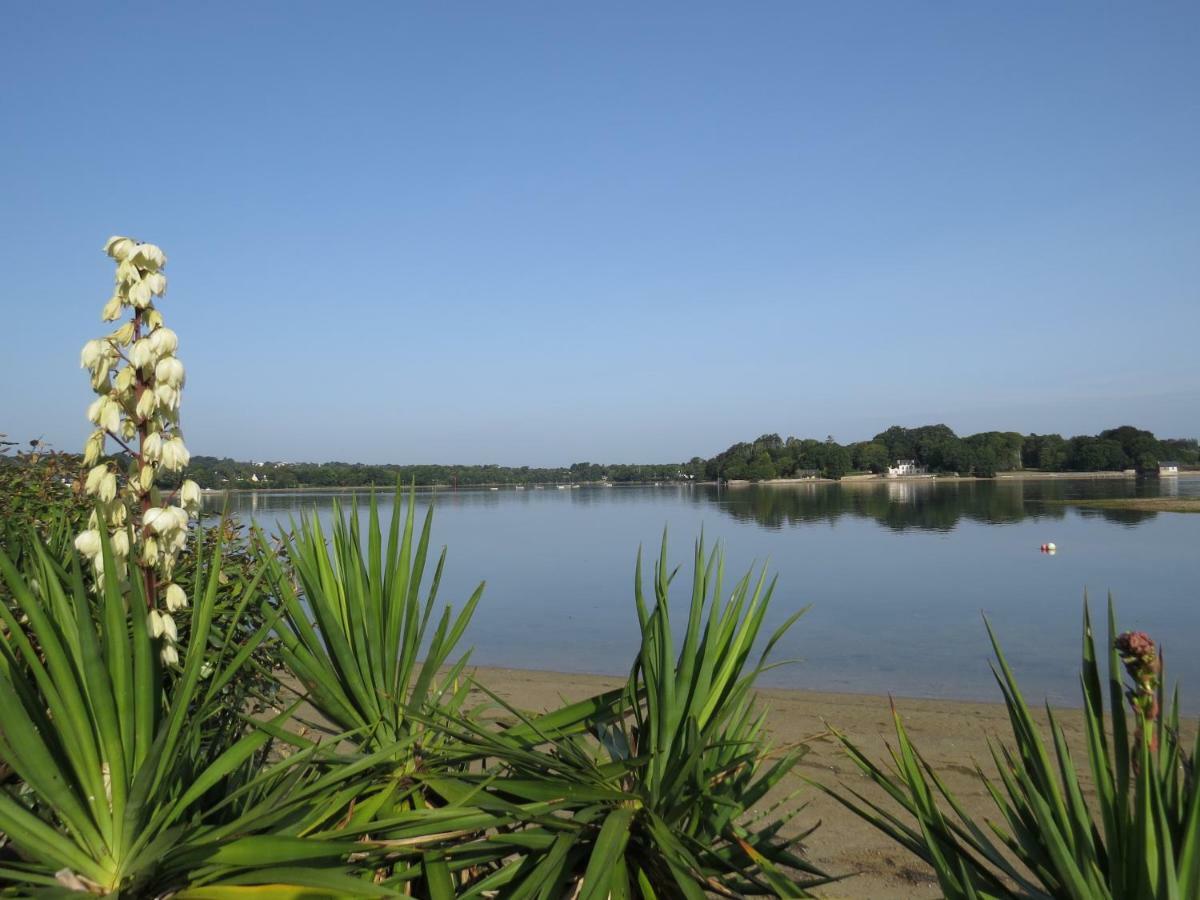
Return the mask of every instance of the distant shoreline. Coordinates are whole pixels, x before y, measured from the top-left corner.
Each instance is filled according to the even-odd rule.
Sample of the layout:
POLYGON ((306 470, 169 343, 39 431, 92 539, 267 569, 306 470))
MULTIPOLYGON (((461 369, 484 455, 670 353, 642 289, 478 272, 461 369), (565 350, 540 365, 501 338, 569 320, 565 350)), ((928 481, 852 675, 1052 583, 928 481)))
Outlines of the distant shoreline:
MULTIPOLYGON (((805 478, 779 478, 759 481, 733 480, 722 483, 730 487, 769 486, 787 486, 807 484, 831 484, 854 485, 904 482, 905 483, 990 482, 1005 481, 1135 479, 1137 475, 1135 470, 1078 472, 1045 472, 1028 470, 997 473, 993 478, 944 474, 893 476, 870 474, 848 475, 839 480, 819 477, 805 478)), ((702 482, 707 485, 716 482, 702 482)), ((1193 473, 1180 473, 1185 476, 1193 473)))
MULTIPOLYGON (((544 482, 516 484, 512 483, 479 483, 467 485, 431 484, 411 486, 418 492, 445 492, 487 490, 506 490, 515 491, 519 488, 523 491, 566 489, 574 487, 585 488, 640 486, 689 486, 695 484, 710 484, 710 482, 678 481, 630 481, 620 482, 544 482)), ((321 486, 275 487, 268 484, 260 487, 214 488, 201 488, 202 493, 212 495, 227 493, 254 493, 261 492, 284 493, 369 493, 373 491, 381 494, 395 492, 395 485, 321 486)), ((401 484, 402 490, 410 490, 410 484, 401 484)))
MULTIPOLYGON (((1134 479, 1138 477, 1135 471, 1048 472, 1022 470, 998 473, 993 479, 975 476, 941 475, 890 476, 870 474, 848 475, 839 480, 820 477, 796 478, 779 478, 759 481, 735 480, 720 482, 720 486, 736 489, 754 486, 779 487, 813 484, 870 485, 885 483, 942 483, 1061 480, 1113 480, 1134 479)), ((528 483, 519 486, 511 483, 483 483, 457 486, 446 484, 418 485, 414 488, 420 492, 433 492, 485 490, 547 490, 576 487, 583 488, 658 486, 669 487, 698 485, 717 486, 717 481, 631 481, 621 482, 528 483)), ((376 485, 339 486, 276 487, 266 485, 258 487, 205 488, 201 491, 207 495, 266 492, 279 493, 386 493, 394 490, 394 486, 376 485)), ((1176 478, 1200 477, 1200 471, 1183 471, 1176 478)))

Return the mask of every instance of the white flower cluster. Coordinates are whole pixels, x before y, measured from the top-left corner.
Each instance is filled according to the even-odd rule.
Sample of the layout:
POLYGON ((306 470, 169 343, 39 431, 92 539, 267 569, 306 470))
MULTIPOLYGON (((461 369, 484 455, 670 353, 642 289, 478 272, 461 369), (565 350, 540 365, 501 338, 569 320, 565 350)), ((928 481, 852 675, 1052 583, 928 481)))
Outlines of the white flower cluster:
POLYGON ((91 561, 98 577, 104 573, 101 530, 107 531, 119 577, 127 577, 130 559, 139 567, 150 593, 149 632, 163 643, 161 654, 165 665, 177 664, 175 612, 187 606, 186 592, 173 581, 177 556, 186 544, 190 518, 198 513, 201 492, 195 482, 186 479, 175 496, 164 498, 154 484, 159 470, 178 472, 186 468, 190 457, 179 428, 179 408, 186 372, 177 355, 178 339, 153 303, 166 291, 165 256, 159 247, 123 237, 112 237, 103 249, 117 264, 114 293, 103 308, 102 319, 111 323, 130 313, 132 317, 107 336, 87 342, 81 351, 81 367, 89 371, 96 398, 86 411, 95 428, 85 443, 84 460, 89 468, 83 490, 96 504, 86 530, 75 539, 76 549, 91 561), (110 437, 132 456, 132 462, 122 481, 117 463, 101 460, 110 437), (160 598, 167 611, 157 608, 160 598))

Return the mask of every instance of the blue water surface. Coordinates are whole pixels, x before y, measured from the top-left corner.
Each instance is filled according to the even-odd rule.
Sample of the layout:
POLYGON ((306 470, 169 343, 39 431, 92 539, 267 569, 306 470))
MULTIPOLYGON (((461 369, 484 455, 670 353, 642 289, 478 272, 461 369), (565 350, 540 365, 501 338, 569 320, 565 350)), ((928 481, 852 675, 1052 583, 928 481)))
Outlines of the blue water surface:
MULTIPOLYGON (((639 544, 647 551, 647 580, 664 530, 669 529, 671 561, 685 567, 674 591, 681 618, 686 607, 693 542, 700 535, 725 547, 728 586, 749 567, 764 564, 778 579, 768 627, 808 604, 811 608, 776 649, 776 657, 798 662, 769 672, 764 683, 782 687, 997 701, 983 614, 991 621, 1030 701, 1077 705, 1080 626, 1085 591, 1102 629, 1107 594, 1114 595, 1121 627, 1147 631, 1164 644, 1169 676, 1182 682, 1186 711, 1200 710, 1200 514, 1085 510, 1061 504, 1066 499, 1165 495, 1200 496, 1200 477, 1175 479, 954 482, 913 481, 722 488, 700 485, 479 490, 418 492, 418 508, 435 503, 433 543, 450 547, 440 597, 461 605, 481 579, 488 585, 467 637, 479 665, 623 675, 628 669, 638 640, 633 597, 634 563, 639 544), (1053 557, 1038 550, 1046 541, 1058 545, 1053 557)), ((327 521, 335 499, 348 504, 350 495, 261 491, 231 496, 232 510, 270 530, 287 526, 288 517, 315 513, 327 521)), ((391 511, 391 496, 379 496, 386 517, 391 511)))

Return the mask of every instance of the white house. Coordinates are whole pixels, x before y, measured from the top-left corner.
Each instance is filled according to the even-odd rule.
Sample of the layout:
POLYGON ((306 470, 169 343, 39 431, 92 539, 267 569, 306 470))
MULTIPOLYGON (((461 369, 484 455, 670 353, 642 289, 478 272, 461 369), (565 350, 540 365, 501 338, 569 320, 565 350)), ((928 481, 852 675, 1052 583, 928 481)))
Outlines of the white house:
POLYGON ((1169 461, 1160 461, 1158 469, 1158 474, 1162 476, 1179 475, 1179 465, 1177 462, 1169 461))
POLYGON ((895 466, 889 466, 887 472, 887 477, 896 477, 922 475, 927 474, 927 467, 923 466, 918 466, 914 459, 898 459, 895 466))

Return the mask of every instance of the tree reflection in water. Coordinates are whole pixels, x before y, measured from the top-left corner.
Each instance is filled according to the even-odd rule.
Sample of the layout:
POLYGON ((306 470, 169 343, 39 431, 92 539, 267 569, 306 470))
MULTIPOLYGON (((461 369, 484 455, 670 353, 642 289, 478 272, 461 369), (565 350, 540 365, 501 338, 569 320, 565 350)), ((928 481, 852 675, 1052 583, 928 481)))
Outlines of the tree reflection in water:
MULTIPOLYGON (((833 523, 845 516, 873 519, 891 530, 951 531, 964 519, 987 524, 1008 524, 1030 519, 1062 519, 1070 508, 1061 501, 1099 497, 1158 496, 1159 485, 1131 480, 1077 481, 1042 481, 992 480, 943 482, 920 480, 826 483, 768 486, 724 487, 702 486, 692 494, 697 503, 712 503, 734 518, 772 529, 817 522, 833 523)), ((1157 516, 1157 512, 1080 508, 1075 511, 1086 517, 1099 517, 1116 524, 1132 526, 1157 516)))

